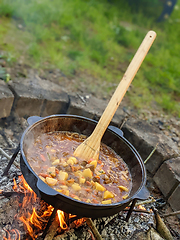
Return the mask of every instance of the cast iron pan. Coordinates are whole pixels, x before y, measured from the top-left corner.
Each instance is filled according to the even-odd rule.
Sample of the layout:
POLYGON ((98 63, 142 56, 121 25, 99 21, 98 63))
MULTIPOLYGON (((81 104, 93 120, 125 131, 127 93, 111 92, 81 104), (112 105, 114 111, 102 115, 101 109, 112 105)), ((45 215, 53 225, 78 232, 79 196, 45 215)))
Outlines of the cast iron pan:
POLYGON ((91 217, 95 218, 113 215, 124 209, 127 206, 135 199, 146 199, 150 196, 145 186, 146 180, 146 172, 144 164, 140 156, 134 147, 124 138, 121 130, 113 126, 109 126, 102 139, 102 142, 111 147, 115 152, 121 156, 129 168, 132 178, 132 189, 128 198, 120 202, 105 205, 101 204, 96 205, 79 201, 67 196, 63 195, 50 187, 42 181, 32 169, 29 164, 26 158, 26 155, 28 147, 40 134, 48 132, 59 131, 66 131, 75 132, 89 136, 93 131, 97 123, 96 121, 84 117, 71 115, 54 115, 43 118, 35 116, 28 119, 29 127, 24 132, 20 142, 21 158, 20 162, 22 174, 29 185, 38 196, 49 204, 56 208, 64 211, 67 213, 75 214, 84 217, 91 217))

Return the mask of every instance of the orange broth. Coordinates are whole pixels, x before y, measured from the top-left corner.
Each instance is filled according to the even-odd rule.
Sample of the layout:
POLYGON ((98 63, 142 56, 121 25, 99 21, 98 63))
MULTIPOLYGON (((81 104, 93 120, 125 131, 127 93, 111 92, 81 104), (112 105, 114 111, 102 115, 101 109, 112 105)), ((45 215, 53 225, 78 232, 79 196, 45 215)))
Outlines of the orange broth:
POLYGON ((84 141, 85 137, 76 133, 64 132, 53 132, 40 135, 28 149, 26 158, 34 171, 44 182, 57 191, 80 201, 96 204, 109 204, 121 201, 127 198, 132 186, 132 179, 128 167, 120 156, 116 154, 114 150, 104 144, 101 144, 100 152, 98 161, 91 159, 88 161, 74 157, 73 154, 78 145, 84 141))

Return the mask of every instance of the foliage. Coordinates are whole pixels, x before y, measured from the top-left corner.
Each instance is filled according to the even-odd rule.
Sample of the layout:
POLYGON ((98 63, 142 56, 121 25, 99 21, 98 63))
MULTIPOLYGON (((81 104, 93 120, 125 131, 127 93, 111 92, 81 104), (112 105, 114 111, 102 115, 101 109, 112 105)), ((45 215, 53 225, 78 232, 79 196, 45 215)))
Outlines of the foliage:
POLYGON ((162 2, 155 0, 151 1, 139 0, 135 1, 115 0, 103 1, 105 0, 70 0, 66 1, 60 0, 55 0, 51 1, 45 0, 1 0, 0 17, 0 21, 4 23, 0 25, 0 33, 3 37, 0 40, 0 50, 7 52, 7 57, 11 56, 9 63, 12 63, 23 55, 25 63, 37 68, 59 68, 66 76, 70 77, 79 72, 86 72, 96 79, 96 83, 100 85, 103 81, 107 87, 101 89, 110 92, 109 83, 117 84, 148 30, 152 29, 157 32, 157 38, 144 61, 135 79, 132 84, 132 91, 129 91, 128 95, 135 107, 140 108, 146 103, 149 107, 154 106, 154 101, 166 111, 180 117, 180 91, 179 87, 180 81, 179 55, 180 49, 179 38, 180 40, 179 15, 179 2, 168 21, 157 23, 156 20, 162 9, 162 2), (134 6, 132 2, 139 3, 134 6))

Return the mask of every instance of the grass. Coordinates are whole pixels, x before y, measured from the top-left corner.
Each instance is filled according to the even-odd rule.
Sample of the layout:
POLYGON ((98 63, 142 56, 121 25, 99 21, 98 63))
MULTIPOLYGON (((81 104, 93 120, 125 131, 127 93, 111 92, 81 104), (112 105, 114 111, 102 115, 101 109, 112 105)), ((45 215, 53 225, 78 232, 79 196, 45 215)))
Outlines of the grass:
POLYGON ((169 114, 180 117, 180 90, 179 86, 180 82, 179 54, 180 50, 180 30, 179 25, 180 3, 178 2, 176 7, 169 19, 163 22, 156 21, 162 10, 162 6, 158 0, 136 0, 137 5, 132 5, 136 1, 115 0, 70 0, 66 1, 60 0, 37 0, 26 1, 16 0, 12 1, 8 0, 1 0, 0 17, 0 50, 4 53, 0 57, 6 59, 10 65, 22 58, 24 63, 29 65, 33 68, 42 69, 58 68, 69 78, 73 78, 78 72, 79 79, 79 81, 84 81, 88 88, 96 93, 96 85, 102 86, 102 90, 106 95, 111 94, 114 89, 114 85, 118 84, 128 65, 148 30, 152 29, 157 32, 157 38, 151 48, 133 82, 131 90, 126 94, 130 101, 138 109, 143 108, 144 104, 151 109, 155 106, 169 114), (92 77, 90 83, 84 78, 84 73, 92 77))

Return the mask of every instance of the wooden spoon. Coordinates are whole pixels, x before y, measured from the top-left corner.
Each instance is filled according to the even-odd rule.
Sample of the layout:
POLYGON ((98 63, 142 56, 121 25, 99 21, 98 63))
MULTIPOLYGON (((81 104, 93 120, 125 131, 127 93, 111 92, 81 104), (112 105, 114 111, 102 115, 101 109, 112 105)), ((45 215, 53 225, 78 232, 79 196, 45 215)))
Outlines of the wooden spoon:
POLYGON ((74 152, 74 156, 75 156, 87 161, 90 159, 98 160, 101 141, 102 137, 113 117, 125 94, 134 77, 138 70, 145 57, 156 37, 156 33, 153 31, 149 31, 138 49, 135 55, 130 63, 117 88, 110 100, 104 112, 101 117, 92 134, 82 143, 78 146, 74 152))

